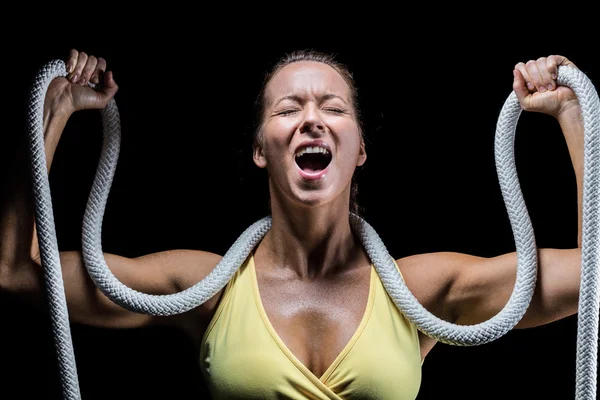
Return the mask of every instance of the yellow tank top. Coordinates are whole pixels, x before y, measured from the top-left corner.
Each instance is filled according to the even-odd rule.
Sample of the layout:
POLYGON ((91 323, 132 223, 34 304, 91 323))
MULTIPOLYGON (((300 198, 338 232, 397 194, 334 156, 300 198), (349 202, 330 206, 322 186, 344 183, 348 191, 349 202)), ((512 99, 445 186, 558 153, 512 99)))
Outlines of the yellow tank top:
POLYGON ((268 319, 259 294, 254 262, 253 252, 238 270, 226 286, 216 311, 203 337, 200 358, 202 372, 214 399, 274 400, 287 399, 297 400, 316 399, 375 399, 414 400, 418 393, 421 381, 421 366, 419 342, 417 329, 399 311, 385 290, 372 264, 371 269, 369 296, 365 312, 357 330, 340 354, 321 377, 317 377, 294 356, 277 334, 268 319))

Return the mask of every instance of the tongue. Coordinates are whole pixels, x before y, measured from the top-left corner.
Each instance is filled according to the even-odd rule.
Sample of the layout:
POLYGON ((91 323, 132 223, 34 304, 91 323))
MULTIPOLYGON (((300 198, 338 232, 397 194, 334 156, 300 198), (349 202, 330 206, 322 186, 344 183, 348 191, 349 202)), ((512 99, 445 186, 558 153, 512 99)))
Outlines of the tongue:
POLYGON ((303 163, 300 166, 303 171, 310 173, 315 173, 322 170, 322 163, 319 162, 315 160, 307 160, 307 162, 303 163))
POLYGON ((325 161, 322 156, 314 155, 305 155, 298 158, 297 161, 298 166, 304 171, 308 173, 315 173, 320 171, 324 169, 325 165, 325 161))

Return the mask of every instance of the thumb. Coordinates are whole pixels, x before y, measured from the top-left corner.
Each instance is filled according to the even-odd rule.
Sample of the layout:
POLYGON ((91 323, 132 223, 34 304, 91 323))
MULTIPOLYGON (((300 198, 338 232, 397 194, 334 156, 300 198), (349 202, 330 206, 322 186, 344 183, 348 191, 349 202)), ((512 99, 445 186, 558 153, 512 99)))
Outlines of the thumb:
POLYGON ((513 89, 517 97, 521 104, 523 104, 525 98, 529 95, 529 91, 526 85, 525 79, 519 70, 515 69, 513 71, 514 78, 513 85, 513 89))
POLYGON ((99 88, 98 92, 101 96, 104 102, 107 103, 112 99, 118 90, 118 86, 115 81, 112 71, 108 71, 104 74, 103 81, 103 85, 99 88))

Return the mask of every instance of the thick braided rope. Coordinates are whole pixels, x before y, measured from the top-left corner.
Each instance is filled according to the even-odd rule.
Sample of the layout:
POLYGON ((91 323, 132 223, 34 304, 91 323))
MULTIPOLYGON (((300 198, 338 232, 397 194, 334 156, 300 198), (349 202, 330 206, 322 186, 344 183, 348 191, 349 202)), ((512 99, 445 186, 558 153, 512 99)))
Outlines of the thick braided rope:
MULTIPOLYGON (((455 345, 476 345, 489 342, 501 336, 516 325, 526 311, 533 294, 537 270, 536 249, 534 235, 519 186, 514 161, 514 138, 517 123, 521 110, 515 95, 511 93, 503 108, 498 122, 496 134, 496 159, 499 179, 513 230, 518 254, 517 278, 513 292, 507 304, 496 316, 480 324, 469 326, 461 326, 449 323, 434 316, 421 306, 407 288, 381 240, 371 226, 358 216, 351 214, 351 222, 354 229, 361 237, 363 244, 391 298, 399 308, 420 330, 442 342, 455 345)), ((120 128, 116 104, 112 101, 103 112, 103 122, 105 130, 105 140, 100 162, 86 211, 84 226, 83 255, 90 275, 99 289, 116 303, 133 311, 157 315, 168 315, 184 312, 201 304, 222 289, 231 277, 270 228, 270 218, 266 217, 256 222, 243 232, 211 273, 204 279, 188 289, 173 295, 148 295, 128 288, 115 278, 104 261, 101 245, 101 226, 103 214, 118 155, 120 128)), ((597 245, 597 220, 587 224, 590 234, 584 236, 584 254, 591 253, 591 257, 585 257, 583 261, 596 267, 598 254, 597 245)), ((594 100, 589 98, 597 95, 588 81, 580 86, 574 84, 573 88, 582 103, 594 100), (585 94, 579 87, 587 88, 585 94)), ((593 201, 597 202, 598 185, 591 183, 586 192, 593 194, 584 197, 584 206, 594 209, 593 201)), ((584 82, 587 78, 577 70, 561 67, 559 71, 559 82, 571 73, 580 78, 577 82, 584 82)), ((598 151, 588 150, 590 141, 586 142, 586 165, 591 163, 598 151)), ((598 105, 581 105, 591 112, 584 112, 584 118, 589 119, 592 113, 598 113, 598 105)), ((585 126, 586 139, 596 132, 588 120, 585 126)), ((595 172, 589 167, 584 178, 585 182, 593 182, 588 175, 595 172)), ((597 306, 594 319, 597 333, 597 306)), ((586 271, 594 268, 582 269, 582 281, 586 271)), ((587 294, 582 287, 581 298, 587 294)), ((570 85, 568 79, 562 84, 570 85)), ((587 375, 589 363, 585 365, 587 375)), ((595 280, 591 285, 597 287, 595 280)))
POLYGON ((29 97, 28 120, 31 169, 35 206, 36 226, 40 250, 41 260, 44 272, 45 292, 49 310, 52 329, 61 377, 61 386, 64 399, 80 399, 79 384, 72 342, 58 247, 56 235, 44 144, 43 111, 45 95, 49 85, 56 76, 62 76, 66 75, 64 63, 60 61, 54 61, 42 67, 34 79, 29 97))

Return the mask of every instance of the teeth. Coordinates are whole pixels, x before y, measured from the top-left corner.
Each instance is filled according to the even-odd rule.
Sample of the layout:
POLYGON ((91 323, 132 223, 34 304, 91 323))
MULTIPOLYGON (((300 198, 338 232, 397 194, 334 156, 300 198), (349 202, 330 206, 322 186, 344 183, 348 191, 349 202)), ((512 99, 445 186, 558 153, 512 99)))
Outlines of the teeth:
POLYGON ((299 157, 306 153, 318 153, 329 154, 329 152, 327 149, 320 147, 307 147, 303 149, 296 154, 295 157, 299 157))

